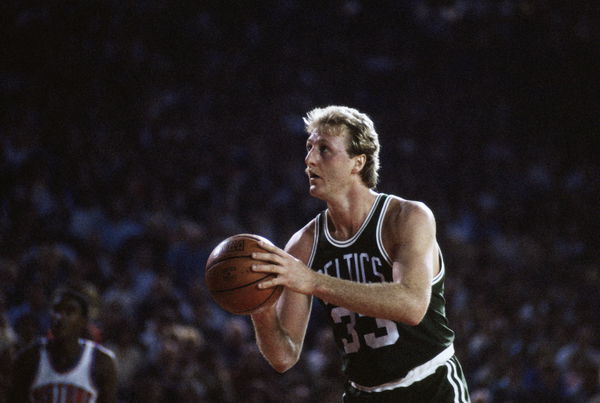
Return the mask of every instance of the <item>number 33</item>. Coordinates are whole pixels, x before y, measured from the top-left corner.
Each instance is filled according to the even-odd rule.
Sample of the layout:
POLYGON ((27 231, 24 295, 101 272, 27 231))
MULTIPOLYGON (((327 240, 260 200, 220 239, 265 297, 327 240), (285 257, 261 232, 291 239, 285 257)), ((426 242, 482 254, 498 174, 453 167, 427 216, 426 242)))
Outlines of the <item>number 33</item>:
MULTIPOLYGON (((344 347, 345 353, 353 353, 358 351, 360 347, 360 343, 359 336, 355 329, 357 314, 341 307, 332 308, 331 315, 334 323, 342 323, 342 318, 347 317, 351 320, 346 325, 348 337, 342 339, 344 347)), ((393 344, 398 340, 399 336, 396 324, 390 320, 375 318, 378 329, 382 328, 386 328, 386 334, 381 336, 376 336, 374 332, 365 334, 363 337, 366 345, 374 349, 393 344)))

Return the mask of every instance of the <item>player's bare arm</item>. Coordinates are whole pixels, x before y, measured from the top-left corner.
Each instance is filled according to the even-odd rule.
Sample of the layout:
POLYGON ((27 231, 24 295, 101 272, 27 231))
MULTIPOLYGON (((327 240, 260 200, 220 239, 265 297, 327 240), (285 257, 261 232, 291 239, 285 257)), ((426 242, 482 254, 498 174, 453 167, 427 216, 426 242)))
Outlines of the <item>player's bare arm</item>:
POLYGON ((117 388, 117 373, 115 360, 112 356, 100 350, 96 350, 96 365, 94 373, 94 379, 98 388, 98 396, 97 403, 112 403, 116 402, 117 388))
MULTIPOLYGON (((273 368, 280 372, 284 372, 293 366, 299 359, 305 336, 312 304, 312 298, 309 294, 296 292, 290 288, 285 288, 277 303, 273 306, 251 315, 255 330, 257 343, 261 352, 273 368)), ((296 265, 300 267, 305 267, 311 253, 314 233, 314 223, 311 222, 292 237, 286 246, 286 251, 273 247, 279 251, 281 256, 281 262, 287 266, 296 265)))
POLYGON ((14 403, 25 402, 29 400, 29 390, 34 378, 39 358, 39 353, 37 348, 29 347, 18 355, 13 365, 13 372, 8 394, 8 403, 14 403))
POLYGON ((384 244, 393 262, 394 281, 389 283, 365 284, 339 279, 313 271, 300 260, 294 258, 278 248, 264 245, 269 254, 257 254, 256 258, 271 262, 271 264, 257 266, 257 271, 277 273, 278 277, 261 283, 260 287, 270 287, 281 285, 298 293, 315 296, 335 305, 342 306, 350 310, 364 315, 397 321, 413 325, 419 324, 428 309, 432 279, 437 268, 437 244, 435 238, 435 221, 430 210, 421 203, 395 199, 390 206, 385 219, 383 232, 384 244))

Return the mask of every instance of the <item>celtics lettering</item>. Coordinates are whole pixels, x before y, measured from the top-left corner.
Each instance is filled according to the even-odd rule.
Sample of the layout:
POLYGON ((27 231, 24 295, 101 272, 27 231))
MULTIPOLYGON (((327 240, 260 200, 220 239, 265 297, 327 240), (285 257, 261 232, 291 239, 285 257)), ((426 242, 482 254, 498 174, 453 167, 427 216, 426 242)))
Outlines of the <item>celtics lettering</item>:
POLYGON ((382 264, 381 258, 377 256, 372 256, 367 253, 348 253, 327 262, 319 272, 335 277, 346 279, 362 283, 367 283, 382 282, 386 281, 385 275, 381 272, 382 264))

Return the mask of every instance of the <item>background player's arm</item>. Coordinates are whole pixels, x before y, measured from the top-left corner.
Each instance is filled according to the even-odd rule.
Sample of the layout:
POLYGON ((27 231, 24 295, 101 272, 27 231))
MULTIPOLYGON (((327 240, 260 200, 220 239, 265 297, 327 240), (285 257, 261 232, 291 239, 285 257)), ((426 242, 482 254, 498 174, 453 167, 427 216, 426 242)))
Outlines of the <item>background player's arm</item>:
POLYGON ((313 295, 327 302, 367 316, 393 320, 411 325, 418 325, 426 313, 430 300, 432 279, 437 268, 437 244, 435 238, 435 220, 430 210, 422 203, 403 201, 394 199, 390 205, 385 220, 383 231, 384 244, 393 262, 393 282, 366 284, 340 279, 316 272, 291 261, 277 248, 266 246, 271 255, 260 256, 265 260, 269 260, 275 264, 261 266, 260 271, 277 273, 278 277, 260 284, 264 287, 271 287, 280 284, 304 294, 313 295))
MULTIPOLYGON (((273 368, 282 373, 295 365, 300 356, 310 315, 312 303, 312 296, 301 294, 285 288, 281 296, 276 304, 251 316, 255 331, 257 344, 261 352, 273 368)), ((286 251, 290 254, 290 258, 295 255, 298 261, 307 262, 312 249, 312 231, 310 224, 293 236, 286 246, 286 251)))
POLYGON ((39 352, 36 344, 36 348, 29 348, 18 355, 12 366, 12 377, 8 392, 8 403, 21 403, 29 401, 30 388, 33 382, 39 359, 39 352))
POLYGON ((95 351, 96 356, 95 363, 94 380, 98 390, 98 394, 97 403, 112 403, 116 402, 117 386, 117 373, 115 360, 112 356, 100 350, 95 351))

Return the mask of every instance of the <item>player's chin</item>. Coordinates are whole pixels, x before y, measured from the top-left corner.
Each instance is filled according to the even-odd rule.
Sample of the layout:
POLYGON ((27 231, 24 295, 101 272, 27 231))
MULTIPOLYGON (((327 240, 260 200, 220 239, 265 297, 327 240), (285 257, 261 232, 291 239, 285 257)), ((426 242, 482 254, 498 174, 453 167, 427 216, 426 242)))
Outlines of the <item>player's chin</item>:
POLYGON ((324 199, 325 194, 326 193, 322 191, 322 189, 314 185, 311 185, 309 189, 309 194, 313 197, 321 199, 324 199))

